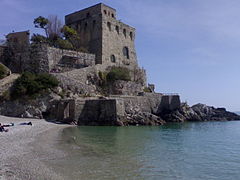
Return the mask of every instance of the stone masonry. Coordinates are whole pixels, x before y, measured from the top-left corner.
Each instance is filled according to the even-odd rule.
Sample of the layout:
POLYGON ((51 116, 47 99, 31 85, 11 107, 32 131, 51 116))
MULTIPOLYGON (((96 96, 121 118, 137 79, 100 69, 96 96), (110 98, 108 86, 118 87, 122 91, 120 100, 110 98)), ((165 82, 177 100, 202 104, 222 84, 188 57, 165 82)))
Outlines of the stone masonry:
POLYGON ((134 42, 135 38, 135 29, 123 23, 116 19, 116 10, 101 3, 96 5, 79 11, 68 15, 65 18, 66 24, 77 30, 81 37, 83 37, 81 41, 81 45, 89 50, 89 52, 96 54, 96 64, 106 64, 110 66, 124 66, 131 69, 138 67, 134 42))

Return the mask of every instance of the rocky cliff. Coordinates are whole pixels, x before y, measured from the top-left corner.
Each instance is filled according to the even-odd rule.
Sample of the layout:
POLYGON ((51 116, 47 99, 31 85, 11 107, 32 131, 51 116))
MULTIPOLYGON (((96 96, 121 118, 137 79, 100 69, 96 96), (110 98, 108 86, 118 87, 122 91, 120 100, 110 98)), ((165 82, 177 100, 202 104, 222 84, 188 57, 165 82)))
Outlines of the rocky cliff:
POLYGON ((226 111, 226 109, 224 108, 217 108, 210 106, 209 106, 202 104, 197 104, 191 107, 184 103, 183 103, 180 108, 174 111, 165 111, 160 114, 161 117, 167 122, 176 122, 195 121, 223 121, 240 120, 240 116, 234 113, 226 111))

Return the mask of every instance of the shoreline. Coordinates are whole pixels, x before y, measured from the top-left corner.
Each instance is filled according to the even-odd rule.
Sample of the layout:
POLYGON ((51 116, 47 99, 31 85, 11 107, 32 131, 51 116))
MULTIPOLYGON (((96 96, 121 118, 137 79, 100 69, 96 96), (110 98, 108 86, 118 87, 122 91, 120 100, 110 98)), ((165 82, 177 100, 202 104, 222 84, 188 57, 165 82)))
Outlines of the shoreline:
POLYGON ((54 147, 59 140, 59 135, 63 129, 70 126, 65 124, 56 124, 48 122, 43 119, 27 119, 15 118, 0 116, 0 123, 5 124, 14 123, 15 126, 7 128, 10 132, 1 132, 0 135, 1 146, 0 147, 0 180, 13 180, 22 179, 29 180, 33 179, 37 180, 43 179, 60 180, 65 178, 58 174, 52 169, 45 164, 44 161, 48 161, 52 159, 57 158, 63 157, 65 153, 54 147), (32 122, 33 126, 22 125, 18 125, 23 122, 29 122, 32 122))

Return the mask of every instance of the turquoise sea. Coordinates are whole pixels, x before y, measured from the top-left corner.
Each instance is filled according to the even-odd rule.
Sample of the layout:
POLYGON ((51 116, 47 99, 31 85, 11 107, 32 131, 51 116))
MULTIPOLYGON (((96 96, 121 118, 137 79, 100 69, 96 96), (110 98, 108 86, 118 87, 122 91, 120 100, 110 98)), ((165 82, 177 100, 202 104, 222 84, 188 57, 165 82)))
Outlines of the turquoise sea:
POLYGON ((61 150, 65 151, 67 155, 50 163, 59 173, 63 174, 66 179, 97 179, 101 180, 114 179, 118 179, 122 180, 129 179, 139 180, 143 179, 156 180, 236 180, 240 179, 240 122, 236 121, 230 122, 209 122, 193 123, 171 124, 159 127, 82 127, 66 128, 62 133, 58 146, 61 150))

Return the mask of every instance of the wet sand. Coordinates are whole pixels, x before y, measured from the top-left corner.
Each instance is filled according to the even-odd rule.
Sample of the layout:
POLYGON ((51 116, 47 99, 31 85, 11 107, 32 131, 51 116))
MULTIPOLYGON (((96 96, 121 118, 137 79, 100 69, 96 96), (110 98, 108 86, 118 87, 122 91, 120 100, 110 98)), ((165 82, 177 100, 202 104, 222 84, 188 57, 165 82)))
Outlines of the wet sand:
POLYGON ((15 126, 7 128, 10 132, 0 132, 0 180, 11 180, 16 179, 23 180, 44 180, 42 179, 60 180, 65 179, 63 176, 58 174, 44 163, 55 159, 60 158, 65 156, 64 152, 57 150, 55 145, 60 141, 59 134, 65 127, 69 127, 68 125, 64 125, 51 123, 44 120, 28 119, 12 118, 0 116, 0 123, 5 124, 14 123, 15 126), (19 125, 20 123, 32 121, 33 126, 23 125, 19 125))

